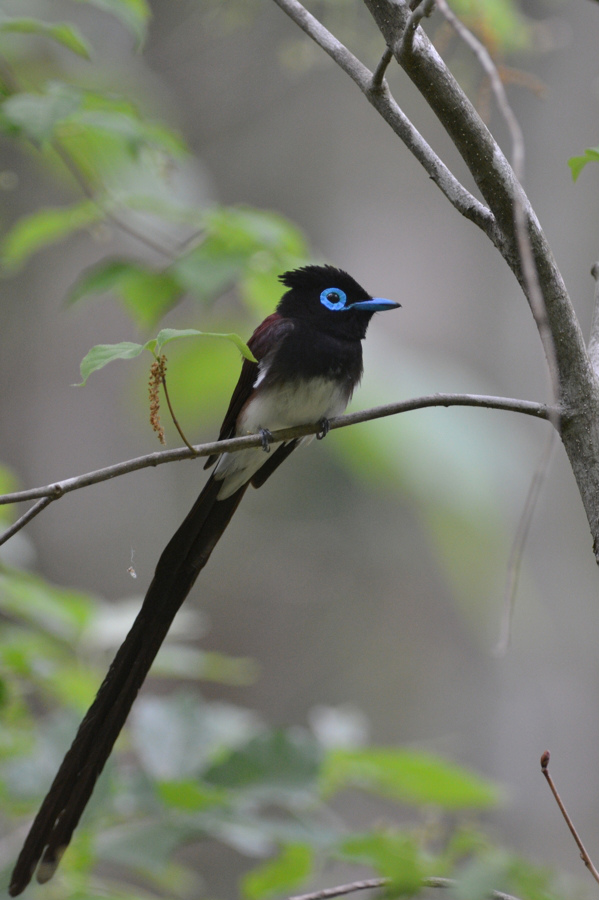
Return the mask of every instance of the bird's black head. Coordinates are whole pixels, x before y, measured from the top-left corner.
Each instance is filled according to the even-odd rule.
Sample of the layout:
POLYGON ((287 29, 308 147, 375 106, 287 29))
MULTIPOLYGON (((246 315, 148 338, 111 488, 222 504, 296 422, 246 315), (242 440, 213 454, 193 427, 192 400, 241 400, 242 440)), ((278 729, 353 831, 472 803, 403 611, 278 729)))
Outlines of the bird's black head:
POLYGON ((283 296, 277 307, 277 312, 285 318, 309 319, 320 329, 331 331, 357 339, 364 338, 369 321, 375 312, 397 308, 400 304, 381 298, 372 298, 347 272, 329 265, 321 266, 312 265, 289 271, 280 276, 280 280, 289 289, 283 296))

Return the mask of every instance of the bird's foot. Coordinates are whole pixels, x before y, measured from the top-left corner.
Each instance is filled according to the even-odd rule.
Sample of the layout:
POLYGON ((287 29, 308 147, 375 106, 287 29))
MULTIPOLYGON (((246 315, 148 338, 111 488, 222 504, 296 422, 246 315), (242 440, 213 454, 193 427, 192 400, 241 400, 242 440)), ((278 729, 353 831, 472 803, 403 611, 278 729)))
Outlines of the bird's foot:
POLYGON ((324 416, 319 422, 319 430, 316 434, 316 439, 321 440, 329 433, 330 429, 330 424, 329 420, 324 416))
POLYGON ((262 448, 265 453, 270 453, 270 445, 273 439, 273 435, 268 429, 260 428, 259 432, 261 439, 262 448))

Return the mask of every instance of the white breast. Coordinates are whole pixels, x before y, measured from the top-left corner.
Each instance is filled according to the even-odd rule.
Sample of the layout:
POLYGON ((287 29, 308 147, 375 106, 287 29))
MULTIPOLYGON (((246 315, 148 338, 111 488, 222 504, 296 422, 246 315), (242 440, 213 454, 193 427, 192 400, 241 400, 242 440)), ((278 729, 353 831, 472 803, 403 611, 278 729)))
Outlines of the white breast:
MULTIPOLYGON (((324 418, 330 418, 342 413, 348 402, 348 392, 340 387, 337 383, 325 378, 317 378, 307 382, 289 383, 275 388, 258 390, 255 396, 245 409, 238 424, 236 435, 254 434, 263 429, 272 431, 297 425, 315 423, 324 418)), ((225 499, 250 479, 268 459, 261 447, 232 454, 223 454, 217 464, 214 477, 224 480, 219 495, 219 499, 225 499)), ((275 451, 279 444, 272 444, 271 453, 275 451)), ((302 443, 308 443, 312 436, 302 439, 302 443)))

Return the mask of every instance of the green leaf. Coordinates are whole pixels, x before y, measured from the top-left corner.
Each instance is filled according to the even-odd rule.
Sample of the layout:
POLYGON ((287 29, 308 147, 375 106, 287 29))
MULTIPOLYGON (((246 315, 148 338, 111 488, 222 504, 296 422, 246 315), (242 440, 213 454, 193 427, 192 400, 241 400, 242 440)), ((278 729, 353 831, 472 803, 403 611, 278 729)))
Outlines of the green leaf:
POLYGON ((122 342, 117 344, 97 345, 88 352, 80 364, 80 370, 82 381, 75 386, 84 386, 90 375, 102 368, 114 360, 119 359, 131 359, 136 357, 141 354, 144 349, 144 345, 131 342, 122 342))
POLYGON ((13 573, 0 576, 0 608, 5 615, 34 626, 54 636, 71 643, 79 637, 92 614, 92 602, 87 595, 65 588, 53 587, 37 577, 21 573, 13 573))
POLYGON ((256 362, 248 347, 238 335, 232 333, 226 334, 202 332, 195 329, 162 329, 156 338, 148 341, 143 345, 131 342, 123 342, 116 344, 97 345, 88 352, 80 364, 80 369, 82 381, 75 386, 84 386, 89 376, 114 360, 121 359, 133 359, 140 355, 143 350, 148 350, 156 356, 160 355, 165 344, 173 340, 184 337, 197 336, 225 339, 230 341, 239 349, 243 356, 251 361, 256 362))
POLYGON ((418 806, 433 805, 449 810, 492 807, 500 801, 500 794, 497 786, 475 773, 427 753, 395 748, 372 748, 374 749, 332 750, 327 754, 322 771, 322 788, 327 795, 346 787, 357 787, 402 802, 418 806))
POLYGON ((243 877, 241 884, 243 895, 250 900, 261 900, 272 896, 285 894, 306 880, 312 871, 313 859, 313 850, 305 844, 292 844, 285 847, 277 858, 263 865, 252 870, 243 877))
POLYGON ((88 295, 112 291, 118 296, 138 326, 144 328, 152 326, 175 304, 182 294, 182 289, 176 279, 167 271, 156 272, 140 264, 118 260, 111 260, 92 268, 84 273, 69 294, 67 303, 74 303, 88 295))
POLYGON ((575 182, 583 169, 590 161, 599 161, 599 147, 594 148, 587 148, 582 156, 576 156, 569 159, 568 164, 571 170, 573 181, 575 182))
POLYGON ((131 149, 138 150, 141 145, 158 146, 173 156, 180 156, 186 152, 185 144, 177 134, 167 127, 155 122, 147 121, 136 114, 132 109, 127 111, 123 109, 114 111, 97 109, 83 109, 74 116, 70 116, 69 125, 92 131, 106 131, 131 145, 131 149))
POLYGON ((277 729, 256 736, 244 746, 234 751, 222 762, 213 766, 205 775, 207 782, 220 786, 262 792, 277 795, 293 792, 313 790, 318 774, 321 756, 321 750, 318 744, 304 732, 290 730, 277 729))
POLYGON ((149 341, 145 346, 152 349, 156 355, 160 355, 165 344, 173 340, 185 337, 205 337, 229 340, 235 345, 242 355, 245 358, 252 362, 258 362, 245 342, 236 333, 218 333, 206 332, 194 329, 164 329, 159 332, 155 341, 149 341))
POLYGON ((47 87, 45 93, 36 94, 23 92, 8 97, 2 105, 2 111, 5 118, 8 122, 32 140, 39 143, 49 140, 53 135, 57 124, 72 114, 81 106, 81 92, 77 89, 58 83, 50 83, 47 87))
POLYGON ((305 239, 299 230, 281 216, 273 212, 245 207, 219 207, 206 212, 204 239, 201 244, 178 259, 173 265, 173 270, 183 285, 202 302, 207 302, 239 281, 243 298, 261 315, 272 310, 282 292, 277 277, 284 269, 291 268, 306 261, 307 252, 305 239))
POLYGON ((189 827, 173 822, 151 822, 138 821, 104 830, 97 838, 97 848, 102 859, 135 869, 145 877, 159 874, 170 861, 171 856, 177 848, 193 837, 189 827))
POLYGON ((67 207, 42 209, 20 219, 5 237, 1 247, 2 264, 6 269, 13 270, 21 266, 27 258, 44 247, 63 239, 77 231, 103 218, 103 212, 92 200, 85 200, 78 204, 67 207))
POLYGON ((111 13, 120 20, 122 24, 130 30, 140 46, 143 42, 146 35, 148 22, 151 14, 149 6, 146 0, 79 0, 79 2, 86 2, 106 12, 111 13))
MULTIPOLYGON (((212 761, 247 739, 249 734, 254 733, 256 726, 255 718, 249 711, 224 703, 209 704, 200 702, 196 695, 180 691, 167 697, 145 697, 136 705, 131 724, 131 736, 144 771, 151 776, 162 781, 185 780, 206 768, 212 761)), ((229 785, 212 783, 206 789, 228 789, 229 785)))
POLYGON ((138 326, 145 329, 154 325, 181 297, 182 292, 178 282, 167 272, 156 272, 131 264, 127 272, 123 271, 116 293, 120 296, 124 305, 138 326))
POLYGON ((392 896, 399 894, 414 895, 420 890, 425 872, 418 846, 414 838, 407 832, 386 830, 348 837, 341 843, 341 852, 344 858, 349 858, 353 863, 371 865, 382 877, 390 879, 391 883, 388 889, 392 896))
POLYGON ((198 812, 218 806, 227 805, 227 791, 208 786, 196 780, 186 779, 174 781, 157 781, 156 786, 159 797, 166 806, 185 812, 198 812))
POLYGON ((62 22, 50 24, 31 18, 1 18, 0 23, 0 32, 5 33, 33 34, 51 39, 64 46, 83 58, 90 59, 90 47, 78 30, 71 24, 62 22))
POLYGON ((122 281, 131 273, 136 273, 140 267, 127 261, 115 260, 109 260, 108 262, 86 269, 70 291, 67 300, 67 304, 73 304, 92 294, 109 292, 118 289, 122 281))
POLYGON ((244 259, 242 255, 230 249, 225 250, 215 248, 211 242, 206 241, 198 247, 178 259, 172 264, 171 268, 175 276, 182 285, 199 300, 203 303, 207 303, 227 290, 236 282, 242 272, 244 259))

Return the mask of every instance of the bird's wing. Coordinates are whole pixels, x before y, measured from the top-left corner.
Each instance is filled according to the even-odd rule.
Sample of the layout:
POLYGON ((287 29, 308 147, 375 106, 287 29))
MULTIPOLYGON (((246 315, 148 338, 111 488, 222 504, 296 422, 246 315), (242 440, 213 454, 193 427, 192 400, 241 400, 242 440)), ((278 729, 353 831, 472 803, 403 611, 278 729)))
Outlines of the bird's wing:
MULTIPOLYGON (((255 330, 248 342, 248 347, 258 361, 258 364, 244 358, 241 372, 220 429, 218 440, 224 440, 234 436, 238 417, 245 404, 250 397, 259 374, 259 363, 282 339, 294 326, 289 320, 285 320, 278 313, 273 313, 264 320, 255 330)), ((207 458, 204 468, 210 468, 218 458, 218 454, 213 454, 207 458)))

